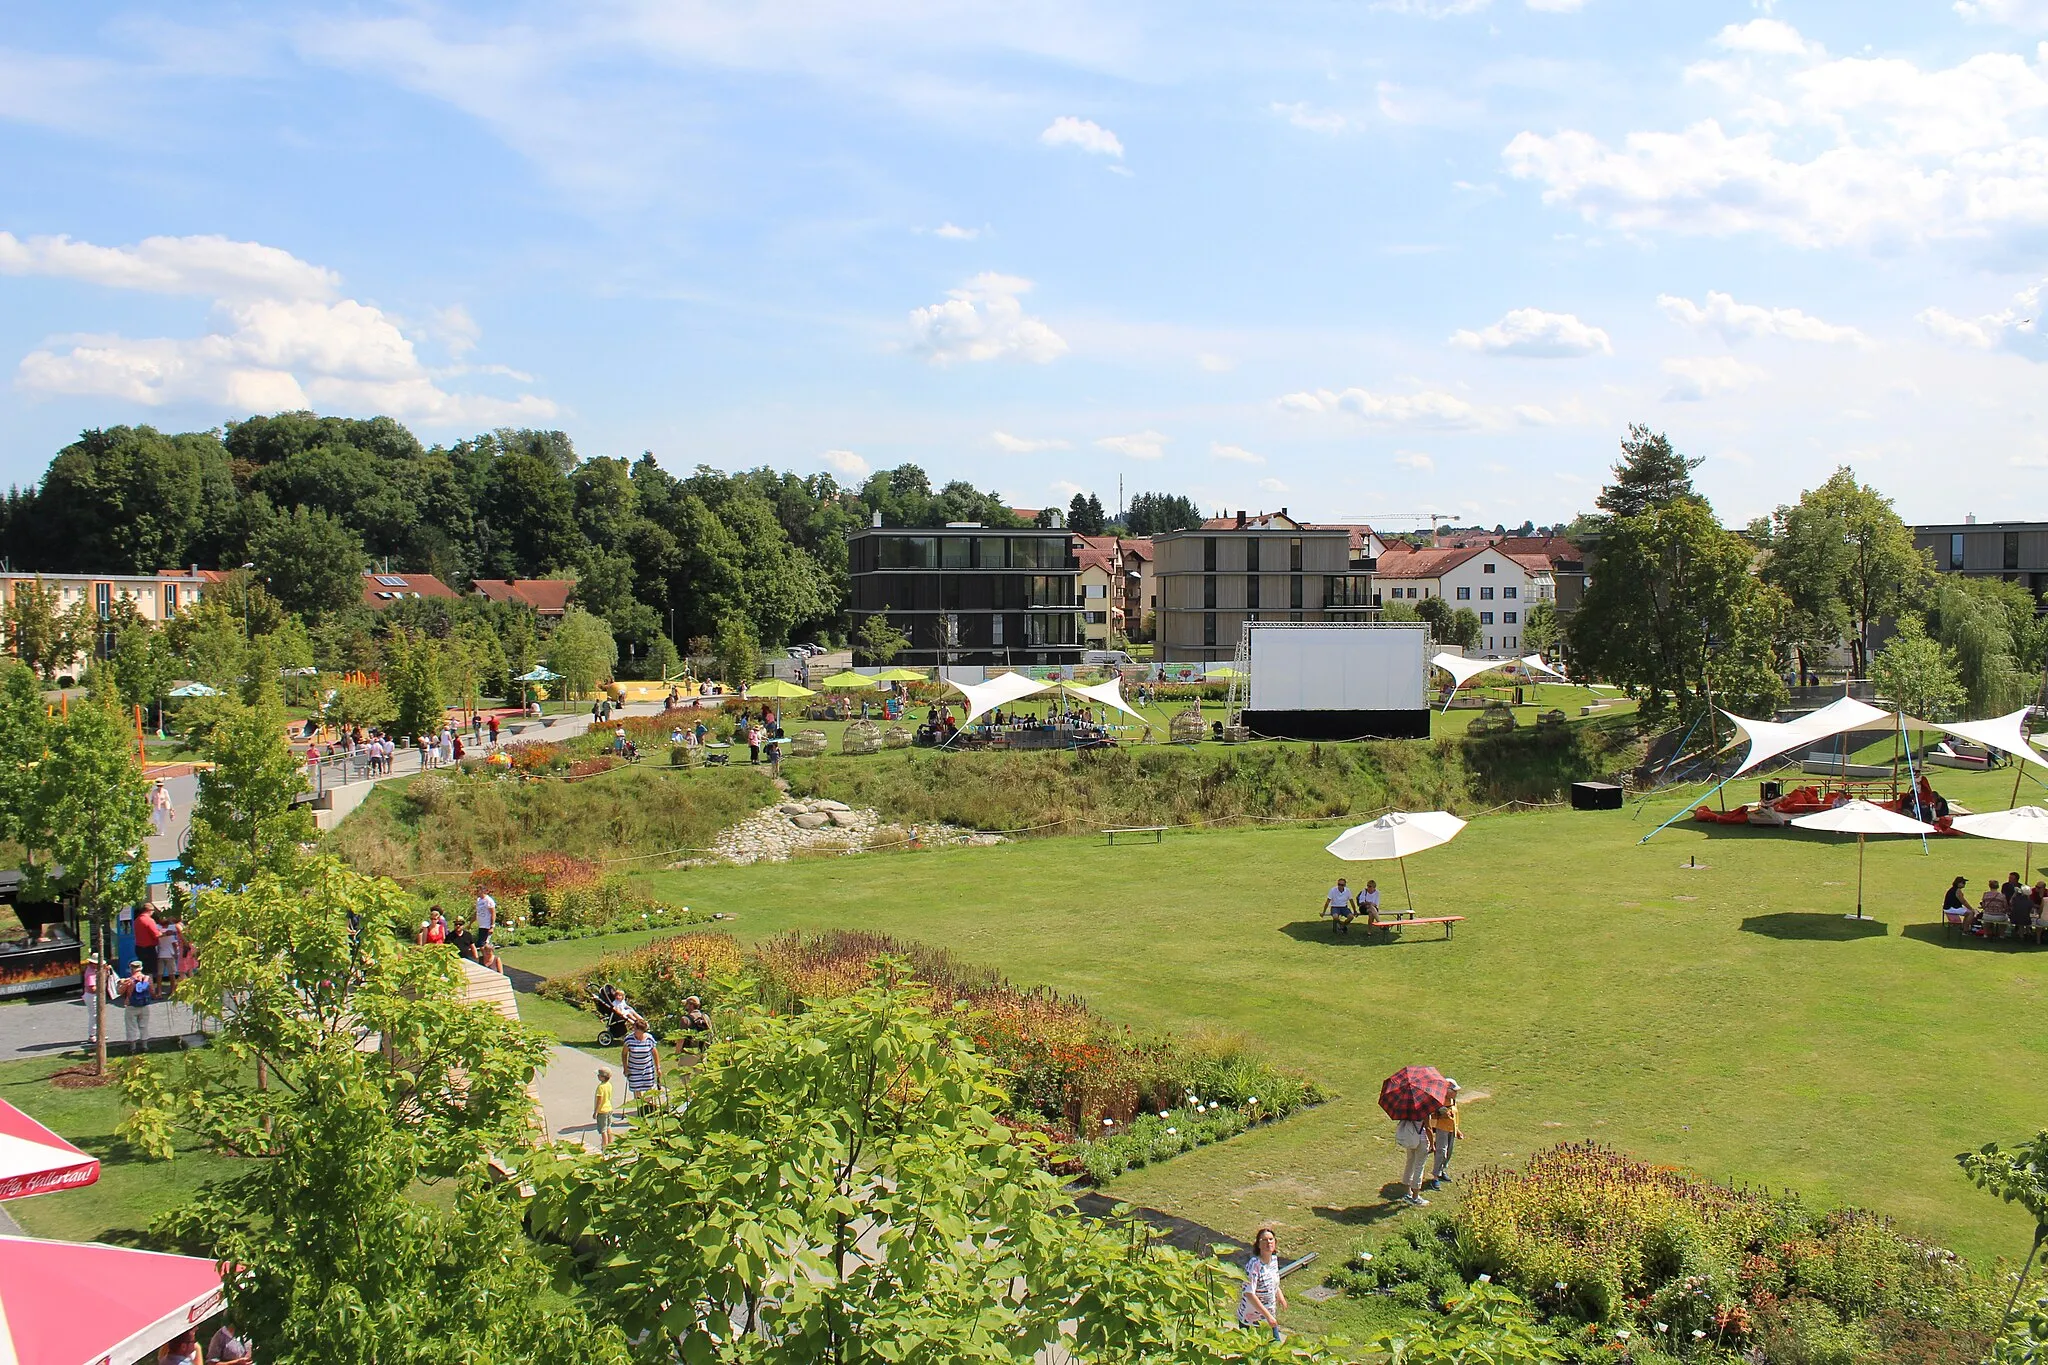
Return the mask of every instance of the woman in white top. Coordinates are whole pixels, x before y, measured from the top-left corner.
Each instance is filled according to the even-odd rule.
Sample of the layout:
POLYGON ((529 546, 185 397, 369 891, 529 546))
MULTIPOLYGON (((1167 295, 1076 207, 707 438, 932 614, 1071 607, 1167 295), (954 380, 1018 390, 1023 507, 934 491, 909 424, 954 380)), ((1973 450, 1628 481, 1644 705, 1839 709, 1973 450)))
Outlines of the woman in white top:
POLYGON ((1272 1227, 1259 1229, 1254 1240, 1253 1253, 1246 1263, 1246 1281, 1239 1300, 1237 1318, 1242 1327, 1253 1329, 1268 1328, 1275 1343, 1283 1340, 1277 1316, 1287 1305, 1280 1283, 1280 1265, 1277 1254, 1277 1239, 1272 1227))
POLYGON ((1377 889, 1375 880, 1369 879, 1364 889, 1357 894, 1357 912, 1367 919, 1369 926, 1377 921, 1380 904, 1380 894, 1377 889))

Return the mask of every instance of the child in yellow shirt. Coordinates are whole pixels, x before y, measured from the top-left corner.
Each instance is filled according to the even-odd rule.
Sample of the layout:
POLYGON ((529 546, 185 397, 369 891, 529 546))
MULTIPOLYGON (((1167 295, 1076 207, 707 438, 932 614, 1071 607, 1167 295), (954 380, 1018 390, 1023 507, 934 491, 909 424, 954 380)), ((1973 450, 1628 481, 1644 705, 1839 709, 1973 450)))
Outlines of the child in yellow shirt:
POLYGON ((600 1152, 609 1146, 614 1108, 614 1091, 609 1068, 600 1067, 597 1072, 598 1080, 594 1096, 593 1111, 594 1122, 600 1152))
POLYGON ((1430 1181, 1432 1187, 1450 1181, 1448 1170, 1456 1141, 1461 1136, 1457 1104, 1459 1089, 1457 1081, 1447 1081, 1448 1091, 1447 1102, 1430 1119, 1428 1125, 1434 1153, 1434 1166, 1430 1181))

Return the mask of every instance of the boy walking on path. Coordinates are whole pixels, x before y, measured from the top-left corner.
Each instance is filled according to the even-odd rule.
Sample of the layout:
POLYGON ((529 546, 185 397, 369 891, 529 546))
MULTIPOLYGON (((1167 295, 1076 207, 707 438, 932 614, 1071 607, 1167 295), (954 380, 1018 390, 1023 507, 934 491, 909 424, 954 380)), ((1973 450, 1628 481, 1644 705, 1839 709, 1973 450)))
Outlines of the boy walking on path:
POLYGON ((597 1072, 598 1079, 593 1100, 593 1118, 600 1152, 606 1150, 610 1144, 614 1107, 614 1091, 611 1072, 608 1068, 600 1067, 597 1072))

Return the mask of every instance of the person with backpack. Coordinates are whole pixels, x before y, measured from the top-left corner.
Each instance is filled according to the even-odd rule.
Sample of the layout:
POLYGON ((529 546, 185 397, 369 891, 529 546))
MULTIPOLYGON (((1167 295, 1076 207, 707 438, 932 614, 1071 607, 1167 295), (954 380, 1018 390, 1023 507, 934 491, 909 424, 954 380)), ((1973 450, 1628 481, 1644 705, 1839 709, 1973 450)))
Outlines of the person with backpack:
POLYGON ((1421 1190, 1425 1166, 1431 1151, 1430 1139, 1424 1120, 1404 1119, 1397 1123, 1395 1137, 1397 1144, 1404 1150, 1405 1160, 1401 1182, 1406 1190, 1404 1202, 1411 1207, 1424 1207, 1430 1202, 1422 1197, 1421 1190))
POLYGON ((114 996, 124 1011, 124 1033, 131 1054, 147 1051, 149 1040, 149 1007, 153 1002, 156 985, 145 969, 140 959, 131 961, 129 974, 117 983, 114 996))

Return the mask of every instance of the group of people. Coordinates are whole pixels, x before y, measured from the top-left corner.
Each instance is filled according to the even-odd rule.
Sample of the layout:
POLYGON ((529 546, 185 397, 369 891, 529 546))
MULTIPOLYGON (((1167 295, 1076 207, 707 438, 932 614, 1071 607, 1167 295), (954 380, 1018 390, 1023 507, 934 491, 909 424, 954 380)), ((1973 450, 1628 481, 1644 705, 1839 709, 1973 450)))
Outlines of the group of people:
POLYGON ((1956 876, 1945 895, 1942 907, 1945 920, 1959 920, 1976 936, 1987 937, 2004 930, 2015 934, 2041 927, 2044 903, 2048 903, 2048 881, 2036 881, 2030 889, 2015 870, 2001 883, 1995 876, 1989 880, 1977 904, 1971 905, 1967 891, 1968 877, 1956 876))
POLYGON ((1353 892, 1344 878, 1340 877, 1327 893, 1319 913, 1330 918, 1333 933, 1348 933, 1354 920, 1363 917, 1369 928, 1378 922, 1380 896, 1375 880, 1369 879, 1364 888, 1353 892))
MULTIPOLYGON (((645 1018, 633 1008, 621 988, 615 985, 604 988, 602 1005, 629 1024, 629 1031, 621 1043, 621 1066, 627 1090, 627 1099, 638 1111, 659 1103, 665 1087, 659 1045, 645 1018)), ((710 1042, 713 1023, 700 998, 694 995, 684 999, 673 1046, 680 1067, 692 1051, 702 1052, 710 1042)), ((600 1151, 610 1146, 614 1129, 623 1122, 624 1107, 618 1100, 610 1068, 600 1067, 593 1102, 593 1123, 600 1151)))
POLYGON ((206 1347, 202 1351, 197 1328, 189 1328, 160 1349, 157 1359, 158 1365, 252 1365, 253 1351, 246 1332, 230 1320, 224 1322, 212 1335, 206 1347))
POLYGON ((455 947, 461 956, 491 970, 502 973, 505 969, 492 941, 498 915, 498 904, 487 890, 479 890, 473 903, 473 921, 458 917, 451 925, 439 904, 431 906, 428 917, 421 924, 414 938, 419 945, 447 944, 455 947))

